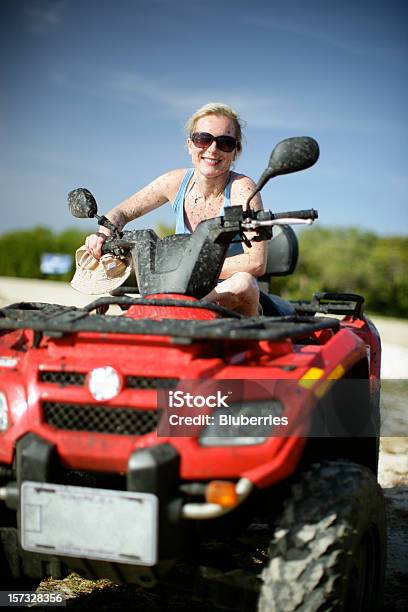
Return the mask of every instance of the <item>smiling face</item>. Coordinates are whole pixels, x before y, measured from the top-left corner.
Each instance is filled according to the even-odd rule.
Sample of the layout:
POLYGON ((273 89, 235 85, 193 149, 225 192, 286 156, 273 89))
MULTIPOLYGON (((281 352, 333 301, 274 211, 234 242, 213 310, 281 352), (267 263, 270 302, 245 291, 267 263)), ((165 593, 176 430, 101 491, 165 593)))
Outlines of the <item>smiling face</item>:
MULTIPOLYGON (((201 149, 195 146, 191 138, 187 138, 188 149, 191 156, 194 167, 199 173, 208 178, 213 178, 222 175, 229 171, 231 165, 235 158, 236 152, 235 148, 231 153, 222 151, 218 149, 215 141, 206 149, 201 149)), ((206 132, 216 136, 226 135, 236 137, 234 123, 232 119, 226 116, 222 115, 209 114, 199 119, 196 124, 194 132, 206 132)))

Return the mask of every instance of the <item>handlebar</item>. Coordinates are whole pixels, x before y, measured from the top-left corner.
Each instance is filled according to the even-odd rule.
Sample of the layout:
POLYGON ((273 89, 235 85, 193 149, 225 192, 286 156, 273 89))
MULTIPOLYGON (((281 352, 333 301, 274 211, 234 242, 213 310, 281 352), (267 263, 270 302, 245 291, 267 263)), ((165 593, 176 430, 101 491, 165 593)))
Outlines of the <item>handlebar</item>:
POLYGON ((280 219, 284 218, 308 219, 314 220, 318 218, 318 211, 312 208, 313 209, 307 209, 295 211, 286 212, 272 213, 272 219, 280 219))
MULTIPOLYGON (((268 211, 254 211, 251 217, 245 218, 241 224, 242 230, 249 230, 249 231, 264 227, 271 227, 275 225, 304 224, 312 224, 317 217, 318 219, 318 211, 314 209, 305 209, 303 210, 275 213, 268 211)), ((266 236, 262 239, 268 239, 272 235, 266 236)))
POLYGON ((102 255, 107 254, 113 254, 117 256, 126 256, 131 250, 134 246, 134 241, 127 240, 126 238, 119 238, 111 236, 106 239, 101 248, 102 255))
MULTIPOLYGON (((243 240, 245 240, 244 231, 255 231, 259 234, 251 240, 267 240, 271 238, 271 230, 266 229, 276 225, 299 224, 312 224, 318 216, 318 211, 312 208, 295 211, 273 213, 267 210, 255 211, 252 210, 243 212, 244 218, 236 219, 237 227, 237 232, 241 234, 243 240)), ((136 236, 135 231, 131 230, 123 232, 123 237, 111 236, 107 238, 102 246, 102 254, 111 253, 118 256, 125 256, 135 245, 136 236)))

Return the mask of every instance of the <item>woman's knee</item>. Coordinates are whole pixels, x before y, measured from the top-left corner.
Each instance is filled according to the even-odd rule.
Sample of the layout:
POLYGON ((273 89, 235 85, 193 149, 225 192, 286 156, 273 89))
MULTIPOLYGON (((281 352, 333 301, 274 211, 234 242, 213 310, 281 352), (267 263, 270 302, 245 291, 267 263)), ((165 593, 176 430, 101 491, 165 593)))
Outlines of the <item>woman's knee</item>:
POLYGON ((236 272, 229 278, 233 281, 235 292, 239 295, 244 295, 251 298, 255 299, 259 299, 259 288, 257 283, 256 278, 249 273, 245 272, 236 272))

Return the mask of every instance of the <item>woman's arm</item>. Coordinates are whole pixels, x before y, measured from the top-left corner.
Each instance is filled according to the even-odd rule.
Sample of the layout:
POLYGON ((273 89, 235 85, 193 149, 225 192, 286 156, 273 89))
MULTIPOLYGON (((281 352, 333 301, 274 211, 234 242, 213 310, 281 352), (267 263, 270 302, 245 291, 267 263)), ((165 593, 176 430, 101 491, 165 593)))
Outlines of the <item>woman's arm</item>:
POLYGON ((261 276, 265 273, 266 267, 266 249, 265 242, 260 242, 252 243, 252 248, 250 249, 244 245, 244 253, 237 255, 228 257, 225 261, 221 271, 220 278, 221 280, 228 278, 237 272, 247 272, 255 276, 261 276))
MULTIPOLYGON (((236 272, 247 272, 255 276, 261 276, 265 273, 266 267, 267 250, 266 241, 260 242, 251 242, 251 248, 242 243, 244 253, 226 258, 220 275, 220 279, 226 279, 236 272)), ((247 199, 254 189, 255 185, 254 181, 248 177, 240 175, 233 181, 231 188, 231 205, 241 205, 245 207, 247 199)), ((263 210, 262 200, 259 192, 251 201, 250 205, 253 210, 263 210)), ((248 232, 247 235, 250 240, 255 234, 248 232)))
MULTIPOLYGON (((185 173, 185 169, 177 169, 169 172, 158 177, 149 184, 110 210, 105 216, 120 230, 129 222, 159 207, 168 201, 171 201, 175 196, 181 181, 185 173)), ((110 230, 102 226, 99 226, 98 233, 92 234, 86 238, 85 244, 89 252, 93 254, 96 258, 100 258, 102 246, 107 237, 111 234, 110 230)))

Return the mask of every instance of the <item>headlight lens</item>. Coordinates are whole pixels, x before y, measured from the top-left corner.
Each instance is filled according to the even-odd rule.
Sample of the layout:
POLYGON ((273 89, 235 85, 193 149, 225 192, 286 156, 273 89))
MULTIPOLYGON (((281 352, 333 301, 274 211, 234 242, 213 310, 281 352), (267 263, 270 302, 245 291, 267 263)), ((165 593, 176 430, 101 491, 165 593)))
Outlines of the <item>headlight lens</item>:
POLYGON ((1 391, 0 393, 0 431, 5 431, 7 430, 9 425, 8 414, 8 406, 7 402, 6 397, 1 391))
POLYGON ((0 367, 13 368, 17 365, 18 361, 18 358, 6 356, 0 356, 0 367))
POLYGON ((107 365, 106 367, 96 368, 89 374, 88 385, 90 392, 97 401, 102 401, 111 399, 117 395, 118 395, 122 387, 122 382, 121 377, 115 369, 107 365))
POLYGON ((213 422, 204 428, 198 440, 202 446, 244 446, 262 444, 271 434, 276 425, 284 424, 280 418, 284 410, 284 406, 280 401, 272 399, 265 401, 244 402, 240 404, 234 404, 227 408, 220 408, 213 413, 213 422))

